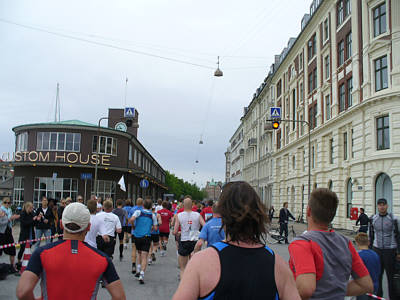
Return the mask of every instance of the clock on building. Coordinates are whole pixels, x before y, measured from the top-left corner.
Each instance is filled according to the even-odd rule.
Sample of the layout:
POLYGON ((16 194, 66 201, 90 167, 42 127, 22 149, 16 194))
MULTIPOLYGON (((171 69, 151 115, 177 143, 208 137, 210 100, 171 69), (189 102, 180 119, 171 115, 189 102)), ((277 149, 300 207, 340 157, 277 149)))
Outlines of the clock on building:
POLYGON ((127 127, 125 123, 123 122, 119 122, 115 125, 115 129, 121 131, 125 132, 127 131, 127 127))

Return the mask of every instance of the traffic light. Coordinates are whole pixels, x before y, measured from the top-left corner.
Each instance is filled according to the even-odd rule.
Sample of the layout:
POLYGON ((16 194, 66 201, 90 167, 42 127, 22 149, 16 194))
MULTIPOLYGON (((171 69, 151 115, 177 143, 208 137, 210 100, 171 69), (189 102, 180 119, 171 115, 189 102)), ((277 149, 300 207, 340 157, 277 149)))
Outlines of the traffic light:
POLYGON ((280 119, 273 119, 272 122, 272 128, 275 130, 279 129, 280 123, 280 119))

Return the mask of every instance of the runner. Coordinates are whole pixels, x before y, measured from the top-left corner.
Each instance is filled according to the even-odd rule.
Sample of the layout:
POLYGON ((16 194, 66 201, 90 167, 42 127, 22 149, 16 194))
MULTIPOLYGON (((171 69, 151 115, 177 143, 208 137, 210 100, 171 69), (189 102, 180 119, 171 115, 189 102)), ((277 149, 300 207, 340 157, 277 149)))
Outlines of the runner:
POLYGON ((154 216, 155 216, 157 220, 157 224, 153 226, 153 228, 151 232, 151 245, 149 254, 148 263, 150 265, 154 262, 156 261, 155 251, 156 253, 159 247, 160 236, 159 227, 160 226, 162 221, 160 216, 159 214, 155 212, 155 207, 153 207, 152 212, 154 216))
POLYGON ((373 284, 369 273, 352 243, 349 239, 329 229, 329 226, 335 216, 339 201, 335 192, 322 188, 317 188, 311 194, 307 209, 307 216, 308 230, 298 237, 296 237, 289 247, 290 259, 289 263, 295 277, 296 283, 300 296, 304 299, 334 300, 342 299, 346 296, 355 296, 362 295, 368 292, 373 292, 373 284), (349 281, 350 275, 352 275, 353 280, 349 281))
POLYGON ((133 235, 136 248, 138 252, 138 263, 136 267, 136 273, 135 277, 138 277, 141 284, 144 284, 144 274, 146 270, 147 266, 147 260, 151 242, 150 234, 153 226, 157 224, 157 219, 152 213, 151 209, 152 205, 152 199, 146 199, 143 205, 143 209, 139 209, 133 212, 132 216, 129 221, 134 225, 133 235))
POLYGON ((63 240, 52 243, 38 249, 33 253, 26 269, 23 273, 18 283, 16 294, 18 299, 35 299, 33 290, 41 277, 41 284, 42 296, 40 299, 72 299, 76 300, 91 299, 95 299, 97 294, 100 280, 102 277, 106 285, 107 289, 113 299, 120 300, 126 299, 124 290, 121 282, 113 264, 110 258, 103 253, 91 247, 83 242, 86 233, 90 228, 90 215, 88 210, 82 203, 72 203, 65 208, 62 217, 63 235, 63 240))
POLYGON ((168 201, 163 201, 162 203, 163 209, 162 209, 158 212, 161 217, 161 223, 159 228, 160 232, 160 236, 162 249, 161 252, 161 256, 165 256, 166 253, 170 230, 171 220, 173 217, 173 213, 167 209, 168 205, 168 201))
POLYGON ((116 241, 115 237, 115 233, 121 233, 122 229, 121 224, 119 219, 116 215, 112 213, 113 208, 113 204, 112 200, 108 199, 103 203, 103 211, 98 213, 96 216, 100 223, 97 237, 96 238, 97 248, 105 253, 112 259, 114 253, 116 241))
POLYGON ((124 248, 127 249, 127 246, 131 238, 132 225, 128 222, 129 216, 129 214, 132 208, 132 201, 131 199, 127 199, 123 208, 125 209, 128 215, 128 219, 126 220, 124 224, 122 224, 124 235, 124 248))
POLYGON ((213 200, 208 200, 207 203, 208 207, 207 205, 204 209, 202 209, 201 213, 200 213, 203 218, 205 221, 206 222, 212 218, 213 218, 213 200))
MULTIPOLYGON (((128 219, 128 215, 126 210, 122 208, 124 203, 124 201, 120 199, 119 198, 116 202, 116 206, 117 206, 112 212, 116 215, 117 215, 121 224, 121 225, 126 224, 128 219)), ((120 255, 119 256, 121 262, 123 258, 123 253, 124 233, 122 230, 119 234, 118 232, 119 244, 119 251, 120 255)))
POLYGON ((159 210, 163 209, 162 203, 162 199, 158 199, 157 202, 157 206, 155 207, 155 211, 157 214, 159 210))
POLYGON ((200 226, 204 226, 205 222, 198 212, 192 211, 192 201, 190 196, 186 196, 184 200, 184 211, 178 214, 175 221, 174 230, 174 234, 177 235, 179 231, 179 227, 181 227, 181 235, 178 248, 178 260, 180 268, 180 277, 181 279, 190 256, 193 251, 200 234, 199 230, 200 226))
POLYGON ((132 274, 136 274, 136 253, 137 251, 135 243, 133 234, 134 228, 132 225, 136 225, 134 223, 132 224, 130 221, 131 218, 133 214, 136 210, 142 210, 143 208, 143 200, 142 198, 138 198, 136 201, 136 206, 133 207, 130 211, 128 215, 129 223, 131 223, 131 233, 132 250, 131 254, 132 264, 132 274))
POLYGON ((199 236, 199 240, 197 242, 195 247, 194 252, 200 251, 204 242, 207 242, 207 248, 216 243, 225 240, 225 234, 222 228, 222 222, 221 217, 218 213, 218 209, 215 203, 212 208, 214 212, 211 219, 208 220, 204 226, 201 231, 199 236))
POLYGON ((226 230, 227 239, 195 254, 188 264, 173 300, 218 299, 240 300, 238 299, 255 300, 263 299, 268 300, 300 300, 293 277, 285 261, 266 246, 262 238, 265 234, 268 220, 265 208, 254 190, 247 182, 232 182, 225 185, 218 203, 218 210, 221 215, 223 225, 226 230))
POLYGON ((91 246, 95 248, 97 248, 96 238, 99 232, 100 220, 97 216, 96 214, 97 210, 97 204, 96 200, 87 200, 87 207, 89 211, 90 215, 90 229, 87 233, 84 240, 87 243, 91 246))

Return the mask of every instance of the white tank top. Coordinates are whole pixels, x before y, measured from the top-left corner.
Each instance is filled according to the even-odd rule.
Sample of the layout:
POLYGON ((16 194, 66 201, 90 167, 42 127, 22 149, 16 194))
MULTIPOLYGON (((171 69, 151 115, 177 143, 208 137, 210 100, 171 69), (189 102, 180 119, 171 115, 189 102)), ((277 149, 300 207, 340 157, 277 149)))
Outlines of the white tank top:
POLYGON ((185 211, 178 214, 178 219, 181 226, 181 241, 194 241, 198 240, 199 231, 200 227, 200 214, 197 212, 185 212, 185 211))

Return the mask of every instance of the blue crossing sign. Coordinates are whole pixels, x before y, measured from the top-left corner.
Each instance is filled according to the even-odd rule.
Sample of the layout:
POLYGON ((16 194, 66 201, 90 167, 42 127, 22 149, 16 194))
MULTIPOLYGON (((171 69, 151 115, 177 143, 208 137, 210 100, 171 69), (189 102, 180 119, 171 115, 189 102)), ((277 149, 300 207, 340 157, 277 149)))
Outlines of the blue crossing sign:
POLYGON ((134 118, 135 116, 135 108, 131 107, 125 107, 124 110, 124 117, 127 118, 134 118))
POLYGON ((270 117, 273 118, 281 118, 281 108, 279 107, 270 107, 270 117))
POLYGON ((149 181, 145 179, 143 179, 139 182, 141 183, 139 184, 141 188, 148 188, 149 184, 149 181))
POLYGON ((80 176, 81 180, 91 180, 92 178, 92 173, 81 173, 80 176))

